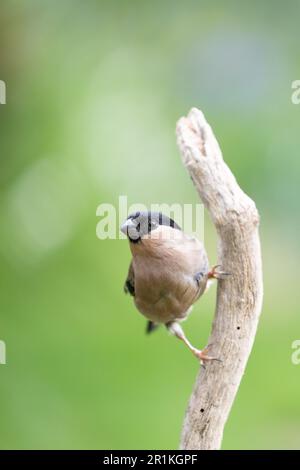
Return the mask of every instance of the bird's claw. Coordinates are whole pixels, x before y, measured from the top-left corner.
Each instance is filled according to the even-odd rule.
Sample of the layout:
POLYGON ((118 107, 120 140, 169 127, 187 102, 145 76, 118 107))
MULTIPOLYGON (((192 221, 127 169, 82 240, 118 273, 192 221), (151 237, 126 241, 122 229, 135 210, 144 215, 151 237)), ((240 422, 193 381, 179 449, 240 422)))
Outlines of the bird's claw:
POLYGON ((205 368, 205 363, 209 361, 215 361, 222 362, 222 360, 220 358, 208 355, 208 349, 209 349, 211 345, 207 345, 203 350, 194 349, 196 350, 193 351, 195 356, 200 360, 200 364, 205 368))
POLYGON ((214 279, 226 279, 227 277, 231 275, 231 273, 220 270, 217 268, 221 268, 221 265, 215 265, 217 266, 213 266, 211 270, 208 274, 208 277, 214 279))

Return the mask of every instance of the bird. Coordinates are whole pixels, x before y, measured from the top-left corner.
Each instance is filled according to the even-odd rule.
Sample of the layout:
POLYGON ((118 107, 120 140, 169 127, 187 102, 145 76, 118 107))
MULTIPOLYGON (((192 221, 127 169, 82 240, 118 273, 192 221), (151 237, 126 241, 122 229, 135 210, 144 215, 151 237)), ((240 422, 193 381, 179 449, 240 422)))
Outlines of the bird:
POLYGON ((147 320, 146 332, 151 333, 161 324, 165 325, 171 334, 183 341, 188 348, 198 359, 203 366, 208 361, 217 360, 221 359, 210 355, 208 351, 210 345, 201 350, 193 346, 187 338, 180 323, 189 316, 195 302, 204 294, 213 279, 224 279, 230 274, 222 270, 220 265, 213 266, 210 270, 207 254, 203 244, 196 237, 186 234, 174 220, 160 212, 146 211, 138 211, 130 214, 122 225, 120 229, 128 238, 132 257, 124 287, 124 291, 132 296, 137 309, 147 320))

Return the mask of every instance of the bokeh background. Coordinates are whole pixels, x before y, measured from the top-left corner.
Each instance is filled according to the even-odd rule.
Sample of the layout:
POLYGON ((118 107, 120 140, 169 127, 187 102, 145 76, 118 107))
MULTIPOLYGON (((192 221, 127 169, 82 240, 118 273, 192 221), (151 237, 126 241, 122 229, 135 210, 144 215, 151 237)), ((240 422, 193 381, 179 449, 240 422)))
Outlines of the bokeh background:
MULTIPOLYGON (((0 255, 0 338, 7 343, 7 364, 0 366, 0 446, 4 449, 58 448, 161 449, 177 448, 186 404, 199 366, 184 346, 161 330, 147 338, 144 333, 145 321, 122 291, 130 256, 126 240, 99 240, 96 236, 96 207, 103 202, 118 205, 118 195, 127 195, 129 203, 198 203, 197 196, 179 158, 174 135, 175 121, 193 106, 201 108, 212 125, 227 161, 242 187, 255 200, 260 211, 265 291, 264 306, 255 346, 224 434, 223 449, 300 448, 300 366, 291 364, 292 342, 300 337, 299 298, 299 186, 300 106, 291 104, 291 82, 299 78, 299 1, 273 2, 161 1, 32 1, 3 0, 0 7, 0 78, 7 84, 7 104, 0 106, 1 195, 0 204, 1 230, 0 255)), ((192 342, 201 346, 207 342, 214 309, 215 287, 197 305, 185 328, 192 342)), ((206 217, 205 240, 212 264, 216 259, 216 239, 212 225, 206 217)))

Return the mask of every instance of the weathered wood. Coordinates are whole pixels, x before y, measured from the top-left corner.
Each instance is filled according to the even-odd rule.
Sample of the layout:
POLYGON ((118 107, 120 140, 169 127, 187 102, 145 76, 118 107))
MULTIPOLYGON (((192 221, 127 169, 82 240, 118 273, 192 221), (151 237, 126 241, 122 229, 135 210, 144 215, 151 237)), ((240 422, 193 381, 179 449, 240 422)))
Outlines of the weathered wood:
POLYGON ((219 357, 223 362, 209 362, 205 369, 201 368, 192 393, 184 421, 180 448, 185 449, 219 449, 221 445, 223 430, 245 369, 253 345, 262 304, 263 288, 260 244, 258 231, 259 217, 255 204, 241 189, 223 159, 220 148, 209 125, 201 111, 193 108, 187 116, 180 119, 177 125, 177 139, 183 162, 189 173, 200 197, 208 211, 215 226, 218 236, 218 263, 232 275, 225 280, 218 281, 216 310, 211 333, 208 343, 212 345, 209 354, 219 357))

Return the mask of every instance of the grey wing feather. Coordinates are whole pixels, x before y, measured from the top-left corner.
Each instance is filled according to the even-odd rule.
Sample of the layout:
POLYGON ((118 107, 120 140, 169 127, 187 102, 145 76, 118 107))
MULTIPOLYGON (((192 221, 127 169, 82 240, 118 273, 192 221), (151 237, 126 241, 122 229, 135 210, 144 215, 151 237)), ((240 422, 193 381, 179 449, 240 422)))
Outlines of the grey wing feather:
POLYGON ((125 293, 129 293, 131 296, 135 296, 135 277, 134 272, 133 265, 132 261, 131 261, 126 281, 125 280, 124 289, 125 293))
POLYGON ((192 271, 193 275, 198 287, 198 299, 202 295, 205 290, 207 283, 207 277, 209 269, 209 264, 207 255, 204 247, 202 243, 197 239, 193 237, 192 241, 194 246, 190 252, 194 252, 194 256, 192 258, 192 271))

